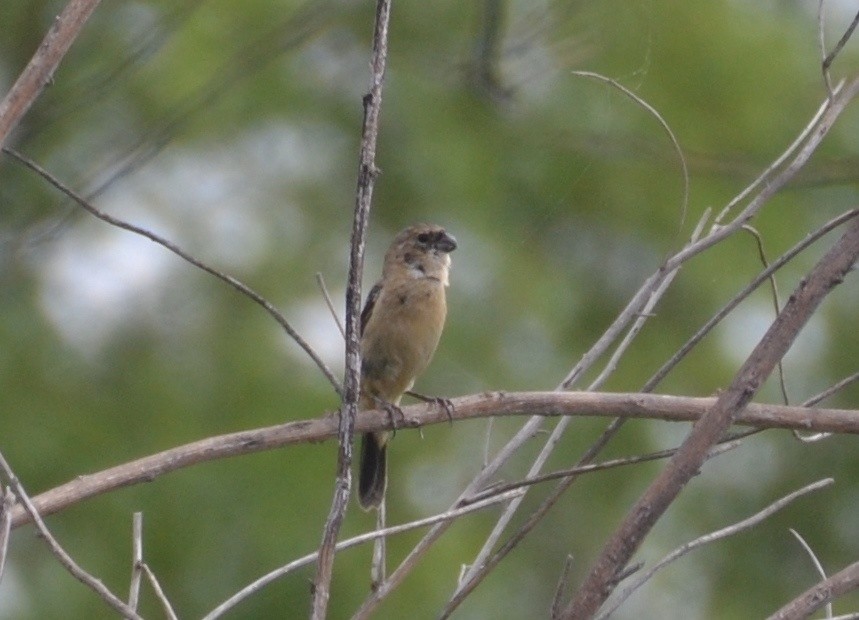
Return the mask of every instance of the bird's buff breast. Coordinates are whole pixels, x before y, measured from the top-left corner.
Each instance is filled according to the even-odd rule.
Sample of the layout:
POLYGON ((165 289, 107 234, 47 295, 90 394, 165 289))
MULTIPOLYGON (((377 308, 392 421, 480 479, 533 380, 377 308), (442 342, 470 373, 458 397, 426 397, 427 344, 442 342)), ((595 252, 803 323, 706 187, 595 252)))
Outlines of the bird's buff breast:
POLYGON ((362 343, 362 371, 365 389, 391 402, 398 401, 403 392, 410 388, 415 379, 428 365, 438 344, 444 324, 446 312, 445 294, 442 284, 436 280, 428 279, 419 283, 411 282, 409 286, 381 292, 389 299, 379 298, 371 323, 367 326, 362 343))

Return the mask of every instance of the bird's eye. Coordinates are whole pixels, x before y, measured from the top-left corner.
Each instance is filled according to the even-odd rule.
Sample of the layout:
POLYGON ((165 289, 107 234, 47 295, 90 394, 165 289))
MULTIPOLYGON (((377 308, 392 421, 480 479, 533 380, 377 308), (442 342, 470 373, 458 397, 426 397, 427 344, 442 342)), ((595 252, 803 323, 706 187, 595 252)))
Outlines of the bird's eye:
POLYGON ((421 243, 427 243, 429 240, 429 234, 427 233, 421 233, 417 236, 417 240, 421 243))

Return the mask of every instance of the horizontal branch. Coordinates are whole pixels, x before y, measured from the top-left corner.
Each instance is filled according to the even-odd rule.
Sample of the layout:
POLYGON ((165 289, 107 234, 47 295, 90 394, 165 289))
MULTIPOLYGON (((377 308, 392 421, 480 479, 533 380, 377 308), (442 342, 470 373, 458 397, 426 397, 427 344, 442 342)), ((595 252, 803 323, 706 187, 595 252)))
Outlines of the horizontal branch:
MULTIPOLYGON (((403 418, 397 417, 397 428, 412 428, 448 422, 450 415, 457 420, 497 416, 519 415, 609 417, 687 422, 695 421, 715 403, 715 399, 663 395, 590 392, 486 392, 452 399, 452 412, 437 404, 418 404, 402 408, 403 418)), ((32 498, 33 503, 41 515, 52 514, 80 501, 119 488, 153 480, 161 475, 196 464, 228 457, 274 449, 288 445, 325 441, 338 436, 337 416, 327 415, 322 418, 298 421, 211 437, 173 448, 92 474, 79 476, 71 481, 32 498)), ((752 404, 734 420, 736 424, 761 428, 794 429, 821 432, 859 434, 859 411, 764 404, 752 404)), ((354 431, 360 433, 390 428, 391 416, 383 410, 359 412, 354 431)), ((27 522, 30 518, 18 504, 13 511, 13 528, 27 522)))

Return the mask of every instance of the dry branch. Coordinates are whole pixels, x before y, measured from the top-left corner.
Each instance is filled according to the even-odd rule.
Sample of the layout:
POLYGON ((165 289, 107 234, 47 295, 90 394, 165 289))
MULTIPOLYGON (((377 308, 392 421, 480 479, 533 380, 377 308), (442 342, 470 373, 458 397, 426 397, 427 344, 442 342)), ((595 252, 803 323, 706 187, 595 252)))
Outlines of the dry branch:
POLYGON ((740 369, 730 387, 720 395, 713 407, 697 422, 678 452, 631 509, 622 523, 607 543, 579 591, 565 611, 565 619, 591 618, 613 590, 617 577, 649 531, 686 484, 698 471, 708 451, 745 408, 827 294, 842 281, 859 257, 859 220, 854 219, 844 234, 799 285, 782 311, 740 369))
MULTIPOLYGON (((298 421, 206 438, 88 475, 83 475, 33 498, 34 505, 42 515, 49 515, 81 501, 116 489, 153 480, 167 473, 204 462, 275 449, 289 445, 321 442, 338 436, 337 418, 329 414, 317 419, 298 421)), ((624 394, 589 392, 487 392, 453 399, 452 417, 457 420, 509 415, 613 417, 688 422, 696 421, 715 403, 715 399, 646 394, 624 394)), ((761 428, 799 429, 823 432, 859 434, 859 411, 762 404, 751 404, 733 420, 736 424, 761 428)), ((416 428, 432 424, 448 423, 448 414, 441 406, 421 403, 402 408, 403 420, 397 419, 397 428, 416 428)), ((391 417, 383 410, 361 411, 356 419, 355 431, 359 433, 391 429, 391 417)), ((19 505, 13 511, 13 528, 29 521, 26 513, 19 505)))
POLYGON ((353 441, 360 389, 360 337, 361 289, 366 233, 377 171, 375 160, 383 86, 387 57, 388 30, 390 18, 390 0, 378 0, 376 7, 371 64, 371 85, 369 93, 363 98, 364 113, 357 186, 350 251, 350 265, 346 292, 345 371, 338 431, 339 445, 335 489, 330 510, 324 528, 314 584, 312 616, 313 620, 322 620, 326 615, 335 554, 335 545, 348 503, 351 486, 351 468, 353 441))
POLYGON ((101 0, 70 0, 49 30, 39 47, 0 105, 0 144, 4 144, 9 134, 17 125, 38 97, 44 88, 52 79, 59 64, 77 37, 89 17, 98 5, 101 0))
POLYGON ((9 486, 14 489, 15 494, 30 518, 34 521, 40 535, 44 540, 52 553, 63 567, 76 579, 91 589, 108 605, 123 617, 132 620, 142 620, 135 610, 126 604, 109 590, 101 581, 80 567, 51 534, 31 500, 4 457, 0 453, 0 468, 8 479, 9 486))
POLYGON ((859 587, 859 563, 858 561, 812 587, 769 617, 768 620, 796 620, 810 617, 814 612, 836 598, 859 587))

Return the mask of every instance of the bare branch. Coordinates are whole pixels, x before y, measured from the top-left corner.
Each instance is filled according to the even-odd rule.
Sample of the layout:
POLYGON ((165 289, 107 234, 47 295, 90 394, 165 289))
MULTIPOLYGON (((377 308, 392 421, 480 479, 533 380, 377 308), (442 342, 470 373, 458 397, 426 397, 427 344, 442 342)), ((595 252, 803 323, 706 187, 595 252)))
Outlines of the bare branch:
POLYGON ((816 241, 839 226, 859 215, 859 209, 852 209, 831 220, 816 231, 804 237, 801 241, 771 264, 757 276, 741 291, 700 328, 646 383, 642 390, 647 392, 652 391, 683 358, 732 311, 764 282, 768 279, 779 269, 816 241))
POLYGON ((827 294, 842 281, 859 256, 859 220, 853 220, 844 234, 799 285, 782 311, 740 369, 730 387, 719 396, 715 405, 693 427, 680 449, 633 507, 606 545, 576 596, 565 611, 565 618, 591 618, 611 592, 615 579, 652 527, 685 485, 698 471, 709 449, 727 429, 736 415, 744 409, 827 294))
MULTIPOLYGON (((440 514, 403 524, 369 532, 337 543, 334 550, 338 552, 380 538, 388 537, 444 521, 450 521, 471 513, 509 500, 512 495, 504 494, 460 508, 452 509, 440 514)), ((275 570, 267 574, 245 587, 206 615, 202 620, 215 620, 244 600, 251 596, 270 583, 299 568, 315 562, 319 556, 318 552, 313 552, 275 570)))
POLYGON ((142 518, 142 512, 133 512, 132 537, 132 570, 129 597, 129 605, 132 609, 137 610, 139 599, 140 586, 143 572, 142 518))
POLYGON ((345 339, 345 330, 334 306, 323 277, 321 273, 317 272, 316 275, 316 279, 322 295, 328 309, 341 335, 345 339))
POLYGON ((82 569, 59 544, 48 529, 3 455, 0 452, 0 467, 8 479, 9 486, 13 488, 19 501, 24 507, 53 554, 64 568, 78 580, 91 589, 114 610, 129 620, 142 620, 135 611, 106 588, 102 582, 82 569))
POLYGON ((827 62, 827 58, 825 38, 825 11, 824 13, 825 0, 818 0, 817 20, 818 30, 818 43, 821 65, 821 69, 824 80, 825 87, 830 98, 833 96, 833 92, 829 70, 829 62, 827 62))
POLYGON ((312 619, 319 620, 325 619, 330 591, 336 541, 349 498, 351 485, 351 467, 355 420, 360 392, 360 317, 361 289, 366 233, 376 176, 378 172, 375 161, 382 97, 382 90, 386 66, 391 0, 377 0, 371 63, 371 90, 364 98, 364 114, 356 197, 352 231, 349 273, 346 294, 346 331, 345 374, 338 433, 339 443, 336 481, 332 505, 324 528, 314 584, 312 619))
MULTIPOLYGON (((583 471, 573 471, 569 475, 561 477, 561 481, 541 503, 528 517, 525 521, 495 553, 481 564, 473 573, 473 578, 465 583, 461 583, 441 613, 440 618, 448 618, 465 599, 482 581, 536 526, 547 514, 563 494, 582 473, 589 473, 587 469, 588 465, 584 464, 591 460, 605 443, 600 441, 590 448, 583 457, 579 459, 579 468, 583 471)), ((713 457, 737 446, 737 442, 729 442, 728 444, 713 449, 708 453, 707 458, 713 457)), ((676 449, 670 451, 672 455, 676 453, 676 449)), ((629 572, 635 572, 636 568, 632 568, 629 572)), ((615 429, 620 427, 612 425, 615 429)))
MULTIPOLYGON (((676 453, 677 448, 672 448, 641 455, 614 459, 606 461, 581 465, 563 470, 555 471, 514 482, 494 485, 464 501, 465 506, 469 503, 491 497, 498 494, 549 481, 587 474, 647 462, 669 458, 676 453)), ((714 457, 739 447, 741 441, 732 437, 710 451, 708 458, 714 457)))
MULTIPOLYGON (((788 528, 791 533, 798 541, 812 561, 821 579, 826 579, 827 576, 823 567, 810 546, 798 532, 792 528, 788 528)), ((833 610, 831 602, 826 604, 826 618, 832 618, 833 610)))
MULTIPOLYGON (((836 57, 838 56, 848 41, 852 36, 859 22, 859 11, 853 19, 836 45, 830 53, 823 58, 821 65, 824 76, 827 81, 827 85, 829 85, 829 70, 836 57)), ((825 54, 825 45, 823 42, 822 6, 823 2, 821 0, 820 19, 820 30, 821 50, 825 54)))
POLYGON ((808 407, 813 406, 839 392, 855 382, 859 381, 859 372, 857 372, 841 380, 817 395, 805 401, 802 405, 808 407))
POLYGON ((165 238, 145 228, 132 224, 101 211, 38 164, 15 150, 3 147, 2 151, 41 176, 52 185, 95 217, 111 225, 147 238, 177 255, 189 263, 226 283, 261 306, 310 357, 340 395, 341 390, 338 381, 324 362, 307 342, 303 339, 282 314, 264 297, 237 279, 210 266, 165 238))
POLYGON ((97 7, 100 0, 70 0, 47 33, 33 57, 0 104, 0 144, 5 143, 10 132, 15 128, 53 76, 63 58, 79 34, 87 20, 97 7))
POLYGON ((0 581, 1 583, 5 569, 12 522, 12 512, 15 502, 15 496, 10 487, 3 488, 0 484, 0 581))
POLYGON ((553 620, 558 620, 563 607, 563 600, 569 584, 569 575, 572 567, 573 559, 573 555, 568 555, 565 560, 557 585, 550 612, 550 618, 553 620))
MULTIPOLYGON (((316 443, 338 436, 337 418, 328 414, 316 419, 298 421, 210 437, 170 449, 92 474, 76 476, 73 480, 33 498, 33 503, 41 515, 51 514, 81 501, 116 489, 153 480, 165 474, 204 462, 275 449, 296 444, 316 443)), ((588 392, 486 392, 452 399, 451 417, 456 420, 501 416, 578 416, 647 419, 681 422, 695 422, 716 403, 716 399, 646 394, 624 394, 588 392)), ((751 404, 735 418, 734 423, 757 428, 797 428, 814 431, 859 434, 859 414, 856 410, 811 408, 764 404, 751 404)), ((432 424, 449 424, 448 413, 438 405, 421 403, 402 407, 403 418, 397 420, 397 429, 416 428, 432 424)), ((360 433, 393 429, 390 417, 385 410, 361 411, 356 419, 355 431, 360 433)), ((27 513, 20 505, 13 508, 13 528, 29 521, 27 513)), ((465 500, 481 490, 483 486, 468 490, 458 501, 465 500)))
POLYGON ((153 590, 163 609, 168 620, 178 620, 178 617, 172 607, 154 573, 146 563, 142 563, 142 567, 153 590))
MULTIPOLYGON (((442 617, 449 615, 486 576, 544 517, 562 494, 574 483, 576 476, 572 475, 564 478, 526 521, 500 549, 492 554, 494 548, 524 498, 524 492, 511 502, 497 522, 465 576, 458 584, 456 590, 442 613, 442 617)), ((599 375, 589 386, 590 390, 598 389, 615 370, 620 359, 638 334, 679 271, 679 266, 656 280, 645 303, 599 375)), ((528 472, 528 477, 535 476, 544 466, 572 419, 567 417, 558 423, 528 472)), ((579 461, 578 465, 584 465, 593 460, 608 440, 623 425, 620 421, 611 425, 611 431, 599 438, 579 461)), ((690 244, 698 239, 709 216, 709 209, 700 219, 690 239, 690 244)))
MULTIPOLYGON (((741 229, 750 234, 754 238, 759 258, 765 270, 770 266, 766 254, 763 243, 763 239, 758 230, 748 224, 744 224, 741 229)), ((772 293, 772 299, 774 315, 778 315, 781 309, 781 303, 776 279, 773 273, 769 278, 770 285, 772 293)), ((789 397, 788 397, 782 361, 780 360, 777 365, 777 373, 782 399, 784 404, 789 404, 789 397)))
POLYGON ((600 620, 610 617, 628 597, 653 577, 656 572, 698 548, 745 531, 759 524, 797 499, 808 494, 827 487, 834 483, 834 479, 828 478, 813 483, 795 491, 771 504, 757 513, 739 522, 700 537, 681 546, 674 550, 637 578, 634 583, 625 588, 617 598, 613 600, 611 605, 601 611, 600 620))
POLYGON ((806 591, 772 615, 767 620, 791 620, 809 617, 815 611, 819 609, 829 602, 859 587, 859 562, 850 565, 828 578, 820 582, 806 591))
POLYGON ((617 81, 597 73, 586 71, 572 71, 573 75, 594 79, 608 84, 619 90, 654 117, 659 123, 670 139, 680 162, 683 180, 683 198, 681 208, 681 216, 679 229, 683 227, 688 209, 690 179, 686 159, 679 142, 668 124, 657 110, 643 99, 617 81))
POLYGON ((842 90, 843 82, 834 88, 832 93, 820 106, 810 121, 797 137, 776 160, 771 163, 759 176, 728 203, 714 220, 714 226, 720 226, 722 221, 729 213, 735 207, 748 197, 754 191, 768 180, 799 148, 808 138, 819 124, 824 115, 830 108, 832 98, 842 90))

